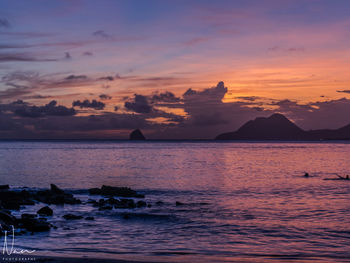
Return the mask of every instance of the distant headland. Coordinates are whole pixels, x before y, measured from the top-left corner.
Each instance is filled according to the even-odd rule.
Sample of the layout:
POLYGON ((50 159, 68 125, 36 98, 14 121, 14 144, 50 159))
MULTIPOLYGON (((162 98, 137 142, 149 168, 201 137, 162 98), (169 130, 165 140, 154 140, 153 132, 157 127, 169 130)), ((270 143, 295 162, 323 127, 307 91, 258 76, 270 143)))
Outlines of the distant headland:
POLYGON ((254 120, 250 120, 242 126, 236 131, 219 134, 215 139, 218 140, 276 140, 299 141, 340 140, 350 140, 350 124, 339 129, 334 129, 312 130, 306 131, 302 129, 283 115, 276 113, 267 118, 263 117, 259 117, 254 120))

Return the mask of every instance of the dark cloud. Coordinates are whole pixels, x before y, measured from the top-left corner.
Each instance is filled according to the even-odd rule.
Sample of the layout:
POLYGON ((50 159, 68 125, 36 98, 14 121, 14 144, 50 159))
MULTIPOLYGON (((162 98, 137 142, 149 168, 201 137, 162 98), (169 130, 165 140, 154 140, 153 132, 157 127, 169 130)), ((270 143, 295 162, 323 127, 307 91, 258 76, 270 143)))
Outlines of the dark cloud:
MULTIPOLYGON (((150 134, 149 138, 175 139, 192 139, 197 138, 210 139, 223 132, 234 131, 246 122, 257 117, 264 117, 276 112, 282 113, 305 129, 339 128, 350 123, 350 119, 346 113, 350 112, 350 100, 344 98, 340 99, 302 104, 297 101, 285 100, 274 100, 252 96, 235 97, 240 101, 228 102, 222 102, 228 91, 223 82, 219 82, 216 86, 202 90, 188 89, 181 98, 168 91, 154 93, 149 95, 135 94, 131 97, 118 98, 124 102, 125 111, 119 110, 118 106, 114 106, 114 112, 101 111, 96 115, 86 116, 85 111, 84 116, 80 116, 79 111, 63 106, 59 106, 53 101, 43 106, 36 106, 19 100, 6 104, 0 104, 0 138, 12 138, 16 136, 20 138, 95 138, 99 136, 104 139, 109 134, 118 134, 119 130, 127 135, 129 129, 140 128, 144 129, 150 134)), ((8 101, 11 98, 22 98, 32 96, 40 97, 41 91, 36 90, 33 86, 73 87, 77 84, 93 81, 99 82, 95 79, 90 79, 84 75, 72 75, 66 76, 59 81, 48 82, 41 76, 34 72, 14 72, 4 76, 1 81, 12 88, 0 92, 0 98, 8 101)), ((88 108, 99 110, 104 109, 105 103, 95 100, 73 101, 73 107, 88 108)), ((107 100, 111 98, 108 94, 102 94, 98 97, 102 100, 107 100)))
POLYGON ((68 108, 64 106, 59 105, 58 106, 56 101, 54 100, 44 106, 29 106, 20 101, 15 104, 18 104, 22 106, 18 108, 13 112, 17 115, 22 117, 26 117, 35 118, 49 116, 71 116, 76 114, 75 110, 72 108, 68 108))
POLYGON ((87 108, 92 108, 96 110, 103 110, 105 107, 105 103, 99 101, 93 100, 91 102, 88 100, 83 100, 85 101, 76 100, 78 101, 73 101, 72 106, 74 107, 87 108))
POLYGON ((128 134, 132 129, 139 128, 143 129, 143 131, 163 126, 162 124, 155 124, 146 120, 143 115, 135 114, 125 114, 109 113, 105 112, 100 115, 80 116, 76 115, 74 109, 70 109, 63 107, 67 110, 63 111, 54 101, 44 106, 30 106, 29 104, 19 100, 15 102, 7 104, 0 104, 0 138, 11 138, 20 139, 18 138, 62 139, 77 138, 75 139, 90 138, 128 138, 128 134), (108 131, 113 131, 113 133, 108 133, 108 131))
POLYGON ((262 98, 258 97, 259 96, 241 96, 239 97, 235 97, 236 99, 248 101, 255 101, 262 98))
POLYGON ((201 91, 196 91, 189 88, 184 94, 184 110, 189 114, 188 123, 194 126, 218 126, 229 125, 232 127, 237 127, 245 122, 244 121, 258 114, 260 109, 249 107, 247 107, 247 103, 239 102, 223 103, 222 101, 228 89, 225 87, 223 82, 219 82, 217 86, 201 91))
POLYGON ((84 75, 70 75, 65 77, 48 75, 40 75, 36 72, 30 71, 15 71, 17 72, 12 72, 5 75, 1 78, 0 83, 1 84, 12 87, 6 90, 0 91, 0 98, 14 98, 12 99, 22 98, 20 99, 28 98, 32 95, 40 93, 48 93, 50 89, 65 88, 69 88, 74 87, 78 85, 82 85, 86 86, 95 85, 98 81, 91 79, 84 75), (25 97, 21 95, 26 95, 25 97))
POLYGON ((99 98, 102 100, 108 100, 112 99, 112 97, 106 94, 103 94, 99 95, 99 98))
POLYGON ((72 58, 69 52, 65 52, 65 59, 71 59, 72 58))
POLYGON ((274 46, 267 49, 267 50, 271 52, 304 52, 305 50, 305 48, 301 47, 284 47, 278 46, 274 46))
POLYGON ((65 80, 83 80, 87 79, 87 76, 85 75, 70 75, 66 77, 65 80))
MULTIPOLYGON (((0 49, 20 49, 38 47, 79 47, 84 45, 86 43, 82 42, 52 42, 54 43, 49 43, 31 44, 0 44, 0 49)), ((1 32, 0 34, 1 36, 1 32)))
POLYGON ((88 51, 86 52, 85 52, 81 55, 86 56, 93 56, 93 53, 88 51))
POLYGON ((21 44, 0 44, 0 49, 16 49, 27 48, 31 47, 31 45, 21 44))
POLYGON ((19 97, 23 95, 30 94, 32 93, 32 91, 31 87, 23 85, 19 85, 12 83, 6 83, 7 86, 11 86, 12 88, 7 89, 3 91, 0 91, 0 99, 7 99, 19 97))
POLYGON ((103 30, 99 30, 92 33, 94 34, 91 35, 98 37, 105 38, 107 39, 112 37, 103 30))
POLYGON ((129 101, 125 102, 124 106, 127 110, 136 112, 137 113, 149 113, 153 111, 153 109, 152 105, 149 104, 147 96, 140 95, 138 94, 134 94, 134 98, 133 98, 129 101))
POLYGON ((19 53, 1 53, 0 56, 0 63, 3 62, 50 62, 57 61, 57 59, 53 59, 45 58, 35 57, 29 54, 19 53))
POLYGON ((180 98, 175 96, 172 92, 166 91, 162 93, 157 93, 153 95, 150 97, 150 101, 153 103, 162 102, 172 103, 173 102, 180 102, 181 100, 180 98))
POLYGON ((0 35, 11 36, 11 37, 26 38, 37 38, 48 37, 52 37, 53 35, 52 33, 48 33, 34 32, 0 32, 0 35))
POLYGON ((338 93, 350 93, 350 90, 337 90, 338 93))
POLYGON ((99 78, 99 80, 103 80, 112 81, 114 80, 114 77, 112 76, 105 76, 107 77, 103 77, 99 78))
POLYGON ((0 29, 2 27, 9 28, 10 26, 10 24, 8 20, 4 18, 0 18, 0 29))
POLYGON ((295 121, 298 125, 307 130, 312 129, 334 129, 339 128, 346 125, 350 123, 349 115, 346 113, 350 113, 350 100, 343 98, 342 99, 325 101, 305 104, 300 104, 295 101, 285 100, 274 103, 278 106, 278 111, 283 114, 284 114, 289 118, 295 121))

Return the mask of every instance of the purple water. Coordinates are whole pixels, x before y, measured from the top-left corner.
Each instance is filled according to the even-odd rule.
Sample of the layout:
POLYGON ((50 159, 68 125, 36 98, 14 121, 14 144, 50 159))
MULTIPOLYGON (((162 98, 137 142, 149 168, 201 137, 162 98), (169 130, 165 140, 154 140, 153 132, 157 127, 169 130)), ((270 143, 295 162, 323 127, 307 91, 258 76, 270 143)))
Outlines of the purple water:
MULTIPOLYGON (((1 142, 0 147, 0 184, 9 184, 13 187, 23 187, 48 188, 51 182, 71 191, 82 200, 90 198, 85 190, 91 187, 98 187, 102 185, 127 186, 138 190, 146 195, 145 201, 151 203, 153 207, 132 210, 116 209, 109 211, 100 211, 90 205, 69 206, 52 206, 55 215, 50 219, 57 228, 49 232, 32 235, 16 236, 16 246, 34 249, 38 255, 77 256, 182 262, 228 262, 232 261, 249 262, 293 261, 304 262, 350 262, 350 181, 322 180, 337 177, 334 173, 342 175, 350 174, 350 143, 266 143, 150 142, 131 143, 125 142, 1 142), (95 217, 95 221, 66 221, 61 216, 68 212, 95 217), (123 219, 124 213, 132 213, 130 219, 123 219), (183 202, 184 206, 175 206, 176 201, 183 202), (307 170, 312 177, 302 177, 307 170), (156 205, 156 201, 162 201, 163 205, 156 205)), ((33 212, 43 205, 29 206, 20 211, 33 212)))

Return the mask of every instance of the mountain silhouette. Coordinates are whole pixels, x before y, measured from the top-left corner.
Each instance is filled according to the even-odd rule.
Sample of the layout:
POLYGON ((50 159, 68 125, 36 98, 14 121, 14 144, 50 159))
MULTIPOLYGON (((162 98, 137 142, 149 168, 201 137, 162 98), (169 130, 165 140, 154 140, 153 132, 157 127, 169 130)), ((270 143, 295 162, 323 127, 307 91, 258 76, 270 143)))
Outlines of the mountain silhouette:
POLYGON ((145 136, 142 134, 141 130, 137 129, 133 131, 132 131, 129 136, 129 139, 132 140, 146 140, 145 136))
POLYGON ((217 140, 345 140, 350 139, 350 124, 337 130, 315 130, 305 131, 281 114, 274 114, 269 117, 259 117, 246 123, 236 131, 221 134, 216 137, 217 140))

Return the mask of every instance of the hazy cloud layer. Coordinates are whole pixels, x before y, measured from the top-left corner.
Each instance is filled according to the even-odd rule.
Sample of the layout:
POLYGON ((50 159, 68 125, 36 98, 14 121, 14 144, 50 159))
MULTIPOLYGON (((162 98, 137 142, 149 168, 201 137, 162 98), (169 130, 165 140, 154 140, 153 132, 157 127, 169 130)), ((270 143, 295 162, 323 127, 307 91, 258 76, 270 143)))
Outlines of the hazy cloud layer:
MULTIPOLYGON (((240 101, 224 103, 223 99, 228 91, 223 82, 219 82, 216 86, 202 90, 188 89, 180 98, 168 91, 157 92, 147 95, 135 94, 131 97, 125 97, 113 98, 124 103, 123 105, 111 105, 113 112, 101 112, 112 98, 110 95, 104 94, 98 96, 107 102, 102 102, 95 99, 89 100, 73 100, 71 108, 59 104, 54 100, 41 106, 31 104, 21 100, 0 104, 0 138, 96 138, 96 136, 103 138, 125 138, 130 129, 141 128, 149 138, 172 139, 210 139, 223 132, 234 131, 246 122, 260 116, 268 116, 276 112, 282 113, 305 129, 339 128, 350 123, 348 115, 343 113, 350 112, 350 100, 345 98, 304 104, 289 100, 274 101, 264 105, 257 106, 258 97, 240 97, 240 101), (78 107, 82 109, 89 109, 89 115, 81 115, 81 111, 76 111, 73 107, 78 107), (176 113, 178 109, 183 110, 187 115, 176 113)), ((30 79, 40 83, 41 77, 33 72, 19 72, 4 76, 2 80, 8 83, 30 79)), ((25 96, 34 95, 30 87, 13 85, 11 89, 0 92, 0 98, 10 97, 15 94, 25 96)), ((84 75, 72 75, 63 77, 60 82, 88 81, 88 77, 84 75)))

